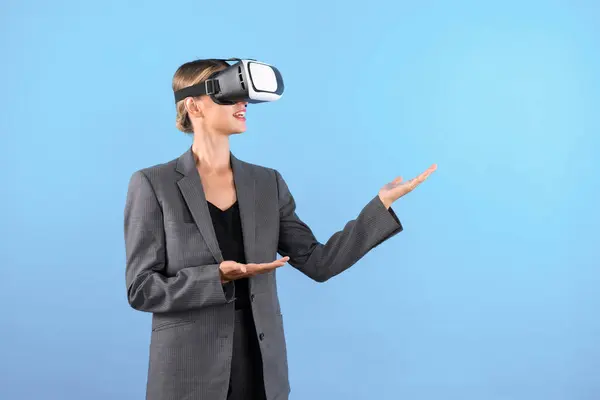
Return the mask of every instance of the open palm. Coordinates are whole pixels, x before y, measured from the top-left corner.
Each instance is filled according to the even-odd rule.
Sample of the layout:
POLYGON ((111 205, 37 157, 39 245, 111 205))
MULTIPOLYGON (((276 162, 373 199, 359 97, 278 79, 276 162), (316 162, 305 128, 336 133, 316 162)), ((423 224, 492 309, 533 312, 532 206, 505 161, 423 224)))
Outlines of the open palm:
POLYGON ((379 192, 379 196, 387 208, 395 201, 413 190, 424 181, 437 169, 437 165, 433 164, 425 171, 416 177, 407 181, 403 181, 403 178, 400 176, 383 186, 379 192))

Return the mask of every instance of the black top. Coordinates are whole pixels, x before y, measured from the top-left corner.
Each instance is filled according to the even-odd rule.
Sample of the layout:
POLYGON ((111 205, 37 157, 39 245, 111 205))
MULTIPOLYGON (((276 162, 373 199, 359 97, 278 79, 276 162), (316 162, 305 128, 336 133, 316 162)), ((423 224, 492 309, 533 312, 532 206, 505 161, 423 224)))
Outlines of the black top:
MULTIPOLYGON (((228 210, 222 210, 216 206, 207 201, 216 235, 223 257, 224 261, 235 261, 241 263, 246 263, 239 206, 237 200, 228 210)), ((235 309, 249 308, 249 295, 248 278, 241 278, 233 281, 235 288, 235 309)))

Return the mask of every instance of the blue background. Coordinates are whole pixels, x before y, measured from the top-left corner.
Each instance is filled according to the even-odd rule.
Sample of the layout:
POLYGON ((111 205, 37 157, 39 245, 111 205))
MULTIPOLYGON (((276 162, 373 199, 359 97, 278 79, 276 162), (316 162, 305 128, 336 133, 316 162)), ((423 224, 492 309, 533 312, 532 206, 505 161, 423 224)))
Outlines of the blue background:
POLYGON ((298 201, 298 212, 322 242, 356 215, 384 184, 399 174, 409 179, 435 162, 440 167, 426 183, 393 205, 406 230, 370 253, 349 271, 322 285, 309 280, 288 265, 279 271, 279 287, 289 348, 292 399, 592 400, 600 398, 599 238, 600 170, 600 5, 592 1, 465 2, 333 1, 124 2, 114 1, 11 1, 2 3, 0 20, 1 196, 2 311, 0 335, 0 399, 142 399, 144 395, 151 316, 130 309, 125 299, 123 208, 129 176, 137 169, 173 159, 185 151, 192 139, 176 130, 170 77, 181 63, 200 57, 252 57, 277 65, 285 76, 286 92, 280 102, 249 107, 247 133, 232 138, 232 149, 239 158, 280 170, 298 201))

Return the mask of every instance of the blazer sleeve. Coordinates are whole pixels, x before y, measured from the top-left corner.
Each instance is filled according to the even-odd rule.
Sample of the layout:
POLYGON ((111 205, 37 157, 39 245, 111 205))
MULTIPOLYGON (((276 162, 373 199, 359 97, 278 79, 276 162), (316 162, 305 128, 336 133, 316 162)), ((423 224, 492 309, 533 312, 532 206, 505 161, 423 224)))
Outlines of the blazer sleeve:
POLYGON ((315 237, 310 228, 298 216, 296 212, 296 203, 286 183, 279 172, 275 171, 278 188, 280 223, 278 251, 280 255, 290 257, 289 264, 317 282, 324 282, 346 270, 357 262, 368 252, 380 244, 403 230, 401 223, 392 208, 387 209, 378 196, 374 197, 361 211, 356 218, 347 222, 343 229, 336 232, 324 243, 320 243, 315 237))
POLYGON ((147 312, 175 312, 222 304, 233 301, 233 291, 229 284, 226 289, 221 285, 219 264, 188 267, 181 270, 174 276, 166 276, 164 272, 166 265, 165 236, 162 209, 148 178, 141 170, 132 175, 129 183, 124 214, 124 226, 126 257, 126 285, 128 302, 134 309, 147 312))

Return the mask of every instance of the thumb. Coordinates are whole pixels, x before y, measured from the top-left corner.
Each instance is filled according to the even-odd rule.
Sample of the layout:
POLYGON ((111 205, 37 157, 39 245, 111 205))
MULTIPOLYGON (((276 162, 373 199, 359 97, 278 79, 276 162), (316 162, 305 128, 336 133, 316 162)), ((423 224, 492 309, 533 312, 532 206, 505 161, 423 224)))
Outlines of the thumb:
POLYGON ((390 182, 384 185, 383 189, 388 190, 390 190, 394 188, 402 182, 403 178, 400 176, 390 182))

